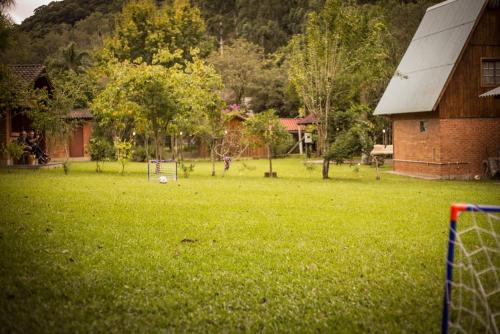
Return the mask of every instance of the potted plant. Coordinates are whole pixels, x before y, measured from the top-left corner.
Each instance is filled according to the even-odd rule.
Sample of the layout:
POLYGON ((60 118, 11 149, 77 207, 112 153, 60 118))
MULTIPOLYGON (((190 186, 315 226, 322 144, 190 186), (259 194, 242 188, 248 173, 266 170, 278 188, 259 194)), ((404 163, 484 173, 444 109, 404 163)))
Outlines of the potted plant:
POLYGON ((7 153, 7 165, 13 165, 14 161, 16 161, 22 156, 23 152, 23 146, 18 143, 14 141, 13 141, 6 145, 5 150, 7 153))
POLYGON ((0 144, 0 164, 2 165, 6 165, 8 164, 8 160, 9 156, 5 145, 4 144, 0 144))

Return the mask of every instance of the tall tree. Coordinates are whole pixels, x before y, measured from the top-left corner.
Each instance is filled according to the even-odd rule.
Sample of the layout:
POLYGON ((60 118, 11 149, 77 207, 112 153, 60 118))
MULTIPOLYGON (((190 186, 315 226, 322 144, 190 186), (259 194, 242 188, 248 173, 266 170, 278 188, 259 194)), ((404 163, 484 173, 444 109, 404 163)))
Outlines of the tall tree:
POLYGON ((183 0, 165 1, 159 9, 154 0, 133 0, 125 5, 117 21, 114 35, 106 41, 106 54, 120 61, 128 60, 137 63, 171 65, 187 59, 192 59, 191 49, 200 47, 205 33, 204 23, 197 8, 190 6, 189 1, 183 0))
MULTIPOLYGON (((372 97, 382 78, 382 83, 387 69, 387 56, 384 45, 386 29, 380 14, 369 7, 362 7, 355 5, 344 5, 338 0, 328 0, 321 12, 310 14, 305 33, 292 39, 291 44, 292 54, 289 61, 289 76, 299 95, 305 107, 307 113, 314 115, 317 120, 318 138, 318 153, 324 157, 322 175, 325 179, 329 177, 329 158, 328 151, 329 145, 335 138, 335 134, 331 130, 333 114, 347 109, 351 103, 369 104, 374 101, 372 97)), ((368 114, 361 117, 367 118, 368 114)))
MULTIPOLYGON (((347 46, 342 43, 343 32, 340 28, 343 19, 340 1, 328 1, 321 13, 311 13, 308 20, 306 32, 293 38, 291 42, 292 54, 289 61, 289 76, 299 95, 308 113, 316 117, 318 135, 317 146, 318 154, 324 154, 329 141, 328 126, 333 105, 334 92, 342 70, 342 64, 347 60, 347 46)), ((325 159, 323 167, 323 177, 327 178, 329 162, 325 159)))
POLYGON ((134 122, 140 123, 146 135, 150 134, 154 141, 156 159, 162 159, 162 139, 165 138, 167 128, 174 118, 177 108, 177 102, 171 78, 173 72, 161 66, 142 64, 138 65, 124 63, 113 66, 113 73, 107 86, 96 98, 92 104, 92 109, 96 115, 101 125, 112 126, 115 130, 115 137, 123 138, 127 126, 134 126, 134 122))
POLYGON ((224 48, 222 52, 218 51, 212 53, 208 59, 209 63, 213 64, 222 76, 226 90, 225 95, 227 103, 243 103, 244 97, 250 96, 255 92, 261 81, 265 67, 265 56, 262 48, 243 39, 237 39, 224 48))

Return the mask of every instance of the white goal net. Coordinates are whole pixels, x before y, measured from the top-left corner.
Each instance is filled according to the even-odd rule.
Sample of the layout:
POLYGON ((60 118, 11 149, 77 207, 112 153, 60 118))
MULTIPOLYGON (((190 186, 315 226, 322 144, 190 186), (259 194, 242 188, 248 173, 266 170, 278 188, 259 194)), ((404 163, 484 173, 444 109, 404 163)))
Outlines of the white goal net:
POLYGON ((464 204, 452 205, 446 272, 446 279, 442 326, 442 333, 500 333, 500 207, 464 204))

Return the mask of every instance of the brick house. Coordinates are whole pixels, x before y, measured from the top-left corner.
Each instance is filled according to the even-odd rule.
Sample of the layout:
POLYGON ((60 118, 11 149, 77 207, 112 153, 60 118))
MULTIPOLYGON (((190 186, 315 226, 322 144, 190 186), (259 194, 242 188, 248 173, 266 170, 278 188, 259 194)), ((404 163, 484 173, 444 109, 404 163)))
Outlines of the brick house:
MULTIPOLYGON (((76 122, 76 127, 67 148, 71 158, 89 158, 88 148, 91 132, 91 124, 92 116, 87 109, 74 109, 68 115, 66 120, 76 122)), ((4 145, 17 139, 22 131, 28 131, 33 129, 31 121, 24 110, 2 110, 2 115, 0 118, 0 145, 4 145)), ((26 65, 11 65, 10 68, 14 75, 27 84, 36 89, 45 89, 49 92, 49 96, 54 89, 44 66, 39 64, 34 64, 26 65)), ((53 138, 44 138, 42 144, 42 148, 50 155, 52 159, 65 158, 66 156, 65 144, 58 140, 53 138)))
POLYGON ((500 86, 500 2, 496 0, 449 0, 428 8, 408 48, 375 111, 375 115, 385 115, 393 122, 394 171, 402 174, 443 178, 465 178, 481 174, 481 162, 489 156, 500 155, 500 98, 493 93, 484 94, 500 86))

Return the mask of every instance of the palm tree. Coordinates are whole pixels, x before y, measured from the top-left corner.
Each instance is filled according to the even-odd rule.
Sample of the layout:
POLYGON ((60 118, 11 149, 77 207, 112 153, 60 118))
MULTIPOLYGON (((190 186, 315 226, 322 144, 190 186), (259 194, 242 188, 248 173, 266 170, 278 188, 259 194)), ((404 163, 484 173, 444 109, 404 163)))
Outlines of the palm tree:
POLYGON ((67 71, 71 70, 77 73, 82 72, 83 68, 86 66, 86 62, 89 58, 89 53, 82 51, 83 52, 78 51, 74 42, 70 42, 67 47, 60 48, 59 56, 53 60, 51 65, 56 68, 67 71))

